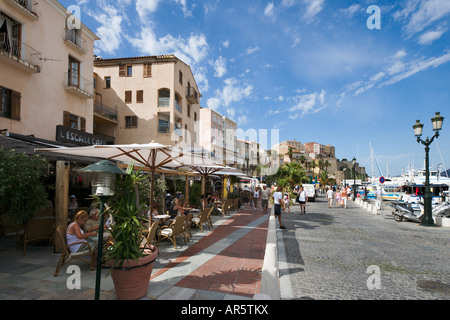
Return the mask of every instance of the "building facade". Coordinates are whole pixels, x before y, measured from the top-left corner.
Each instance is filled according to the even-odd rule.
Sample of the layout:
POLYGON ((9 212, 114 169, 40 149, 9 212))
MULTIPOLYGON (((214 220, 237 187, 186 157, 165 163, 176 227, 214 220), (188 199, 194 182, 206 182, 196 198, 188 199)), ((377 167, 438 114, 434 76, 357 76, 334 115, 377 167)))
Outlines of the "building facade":
POLYGON ((200 94, 190 67, 173 55, 155 56, 109 59, 95 58, 94 67, 97 97, 101 97, 101 104, 106 106, 111 110, 117 111, 118 125, 115 130, 116 144, 148 143, 153 140, 166 145, 179 146, 183 148, 190 148, 199 142, 199 137, 196 133, 195 126, 200 116, 200 94))
POLYGON ((107 143, 93 134, 93 102, 94 92, 92 79, 94 42, 100 39, 57 1, 51 0, 0 0, 0 122, 0 129, 23 135, 36 137, 53 141, 67 142, 78 145, 107 143))
POLYGON ((200 147, 210 152, 211 156, 210 158, 217 163, 230 166, 234 166, 236 162, 237 124, 232 120, 222 115, 216 111, 208 108, 200 108, 200 117, 197 136, 200 136, 200 147))

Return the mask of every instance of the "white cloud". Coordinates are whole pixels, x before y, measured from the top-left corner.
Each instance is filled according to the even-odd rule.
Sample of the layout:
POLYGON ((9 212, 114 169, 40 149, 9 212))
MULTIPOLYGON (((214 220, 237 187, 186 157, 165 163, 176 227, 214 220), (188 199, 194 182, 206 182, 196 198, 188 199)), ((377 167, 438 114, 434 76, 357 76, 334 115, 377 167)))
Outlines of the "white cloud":
POLYGON ((273 21, 275 18, 274 10, 274 6, 273 2, 269 2, 264 11, 264 15, 267 17, 271 18, 273 21))
POLYGON ((248 123, 248 119, 247 116, 243 115, 243 116, 238 117, 237 126, 241 126, 246 124, 248 123))
POLYGON ((304 14, 304 18, 306 18, 308 22, 310 22, 314 19, 317 14, 321 12, 323 8, 324 0, 303 0, 303 2, 306 6, 306 10, 304 14))
POLYGON ((224 87, 215 91, 215 96, 207 100, 207 106, 212 109, 219 110, 222 106, 227 108, 233 103, 238 102, 248 97, 252 94, 253 90, 253 86, 243 83, 235 78, 229 78, 224 81, 224 87))
POLYGON ((321 92, 316 92, 309 94, 305 94, 294 97, 294 100, 297 104, 289 109, 290 113, 289 118, 294 119, 301 117, 303 117, 308 114, 313 114, 318 112, 324 108, 325 98, 326 93, 323 89, 321 92))
POLYGON ((407 36, 410 37, 425 30, 428 26, 450 14, 450 1, 446 0, 425 0, 421 1, 415 0, 408 0, 405 5, 404 10, 394 13, 394 19, 408 21, 404 28, 407 36))
POLYGON ((260 49, 257 45, 256 47, 252 47, 247 49, 245 53, 246 55, 250 55, 257 51, 261 50, 260 49))
POLYGON ((154 13, 157 10, 160 0, 137 0, 136 3, 136 10, 141 20, 142 21, 143 21, 147 18, 148 14, 154 13))
POLYGON ((428 45, 430 44, 441 37, 446 30, 437 30, 433 31, 430 31, 425 33, 421 35, 418 42, 421 44, 428 45))
POLYGON ((101 26, 96 29, 96 33, 102 40, 96 43, 97 49, 101 52, 110 54, 114 53, 120 47, 122 40, 122 24, 123 18, 114 7, 108 5, 103 8, 103 13, 93 16, 96 20, 101 26))
POLYGON ((227 72, 226 62, 227 60, 221 56, 217 59, 217 60, 213 62, 213 66, 215 71, 215 75, 214 76, 219 78, 224 76, 227 72))
POLYGON ((346 16, 349 17, 353 17, 353 15, 357 12, 362 10, 362 9, 361 5, 357 4, 352 4, 351 6, 345 9, 341 9, 340 12, 346 16))

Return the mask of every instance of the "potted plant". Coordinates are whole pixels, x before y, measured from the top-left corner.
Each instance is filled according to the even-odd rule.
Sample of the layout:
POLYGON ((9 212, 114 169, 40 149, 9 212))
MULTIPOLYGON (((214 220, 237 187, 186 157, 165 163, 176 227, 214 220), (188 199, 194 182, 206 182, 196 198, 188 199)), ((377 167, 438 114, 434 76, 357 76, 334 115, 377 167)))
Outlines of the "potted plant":
POLYGON ((142 222, 146 221, 146 218, 141 217, 141 212, 145 207, 144 199, 143 195, 146 176, 139 172, 134 172, 132 164, 127 169, 127 175, 120 177, 116 183, 115 195, 110 199, 108 211, 112 217, 113 223, 111 233, 113 239, 112 243, 106 251, 105 258, 106 265, 110 266, 117 297, 120 300, 135 300, 141 298, 146 295, 154 262, 158 254, 158 249, 154 246, 147 246, 142 235, 143 229, 142 222))

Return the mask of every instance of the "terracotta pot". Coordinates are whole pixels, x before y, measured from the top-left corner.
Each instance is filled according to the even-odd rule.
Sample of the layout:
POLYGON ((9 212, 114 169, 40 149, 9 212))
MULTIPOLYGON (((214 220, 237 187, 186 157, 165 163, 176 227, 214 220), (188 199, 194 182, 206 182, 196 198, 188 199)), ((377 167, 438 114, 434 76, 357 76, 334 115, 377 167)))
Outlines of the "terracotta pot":
MULTIPOLYGON (((120 300, 136 300, 144 297, 147 293, 154 262, 158 254, 158 248, 153 252, 137 260, 139 261, 132 260, 128 260, 124 262, 121 268, 115 268, 111 270, 111 274, 115 289, 117 298, 120 300)), ((110 266, 115 262, 109 261, 110 266)))

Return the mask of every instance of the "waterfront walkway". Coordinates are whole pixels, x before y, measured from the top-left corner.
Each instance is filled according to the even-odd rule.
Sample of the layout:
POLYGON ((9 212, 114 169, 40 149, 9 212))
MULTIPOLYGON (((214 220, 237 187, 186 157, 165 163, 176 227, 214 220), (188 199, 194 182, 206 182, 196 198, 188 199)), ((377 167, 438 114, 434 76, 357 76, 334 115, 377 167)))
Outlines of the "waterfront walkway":
MULTIPOLYGON (((205 226, 203 233, 199 228, 192 231, 193 239, 185 245, 181 237, 177 239, 178 249, 174 249, 171 242, 165 241, 160 244, 160 253, 154 266, 148 292, 144 299, 175 300, 252 300, 254 295, 259 293, 267 233, 269 215, 244 206, 239 212, 226 217, 212 216, 214 227, 211 231, 205 226)), ((53 247, 34 245, 27 246, 27 255, 23 257, 23 252, 16 249, 14 244, 9 238, 0 243, 0 300, 12 299, 45 300, 93 300, 95 288, 95 271, 90 271, 88 265, 82 262, 74 261, 81 269, 81 289, 68 290, 67 282, 71 274, 66 273, 67 267, 62 268, 57 278, 53 276, 60 254, 53 254, 53 247)), ((110 276, 106 276, 108 270, 103 268, 102 273, 100 298, 104 300, 116 300, 113 283, 110 276)))

